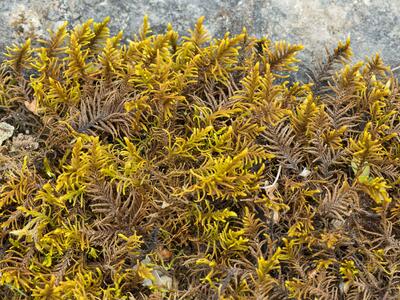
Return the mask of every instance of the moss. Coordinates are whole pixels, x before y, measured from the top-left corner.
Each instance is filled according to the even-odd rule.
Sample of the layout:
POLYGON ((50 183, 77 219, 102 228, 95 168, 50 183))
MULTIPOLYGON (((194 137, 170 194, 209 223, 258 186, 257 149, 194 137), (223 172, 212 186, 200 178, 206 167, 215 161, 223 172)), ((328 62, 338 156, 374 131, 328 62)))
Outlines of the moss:
POLYGON ((15 161, 1 177, 0 200, 1 213, 0 294, 4 299, 357 299, 392 299, 399 293, 399 187, 400 169, 399 116, 400 95, 397 81, 378 55, 354 64, 350 61, 352 53, 349 40, 340 43, 310 75, 310 82, 293 82, 291 75, 298 70, 296 55, 303 46, 249 36, 245 30, 240 34, 211 39, 200 18, 187 37, 179 37, 170 24, 164 34, 152 35, 147 17, 138 36, 128 43, 122 43, 122 33, 110 37, 107 18, 101 23, 89 21, 70 30, 67 24, 50 33, 47 40, 33 40, 8 49, 7 59, 1 64, 0 83, 1 118, 16 128, 14 135, 28 132, 39 146, 15 156, 2 150, 2 161, 15 161))

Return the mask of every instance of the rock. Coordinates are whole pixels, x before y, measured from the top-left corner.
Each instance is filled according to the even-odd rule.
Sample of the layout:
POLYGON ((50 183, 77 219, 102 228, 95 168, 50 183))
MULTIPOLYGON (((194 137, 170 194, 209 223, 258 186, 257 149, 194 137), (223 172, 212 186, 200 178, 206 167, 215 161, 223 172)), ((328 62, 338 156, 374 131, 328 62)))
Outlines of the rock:
POLYGON ((91 17, 98 21, 109 15, 112 20, 111 27, 113 34, 122 29, 129 38, 138 31, 144 15, 148 14, 154 32, 162 32, 166 27, 168 22, 172 23, 181 34, 186 34, 188 28, 192 27, 199 16, 206 15, 206 25, 212 34, 220 37, 227 31, 238 34, 244 25, 250 33, 260 37, 267 35, 273 39, 285 39, 290 42, 305 44, 305 49, 300 56, 306 64, 324 54, 324 46, 334 47, 339 39, 344 40, 350 33, 352 40, 352 44, 357 60, 373 54, 377 51, 381 53, 385 62, 394 68, 400 65, 399 55, 400 25, 400 0, 389 1, 373 0, 309 0, 305 1, 297 0, 164 0, 48 0, 44 6, 42 0, 9 0, 0 2, 0 32, 2 37, 0 48, 4 49, 6 45, 33 35, 41 37, 46 34, 46 30, 66 20, 74 25, 91 17))
POLYGON ((14 127, 11 125, 5 122, 1 122, 0 125, 0 147, 3 143, 3 142, 12 137, 12 136, 14 132, 14 127))
POLYGON ((33 151, 38 149, 39 148, 39 144, 35 139, 33 136, 27 135, 20 133, 15 137, 13 137, 13 139, 12 144, 10 149, 10 153, 16 152, 20 152, 33 151))

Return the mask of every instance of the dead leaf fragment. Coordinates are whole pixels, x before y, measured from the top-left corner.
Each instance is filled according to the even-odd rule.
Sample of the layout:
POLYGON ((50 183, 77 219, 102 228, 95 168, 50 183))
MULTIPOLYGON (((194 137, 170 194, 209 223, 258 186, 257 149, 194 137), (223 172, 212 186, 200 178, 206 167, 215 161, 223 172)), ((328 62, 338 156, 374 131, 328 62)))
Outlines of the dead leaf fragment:
POLYGON ((31 112, 36 115, 38 115, 37 106, 37 102, 35 98, 32 102, 25 101, 24 103, 26 108, 31 112))

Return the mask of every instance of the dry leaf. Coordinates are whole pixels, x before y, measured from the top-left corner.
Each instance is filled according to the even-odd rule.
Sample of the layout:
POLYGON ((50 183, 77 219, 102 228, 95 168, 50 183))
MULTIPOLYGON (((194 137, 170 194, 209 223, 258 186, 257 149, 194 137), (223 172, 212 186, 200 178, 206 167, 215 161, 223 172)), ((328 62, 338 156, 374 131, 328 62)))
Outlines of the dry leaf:
POLYGON ((37 106, 37 102, 35 98, 32 102, 25 101, 24 103, 26 108, 31 112, 36 115, 38 115, 37 106))

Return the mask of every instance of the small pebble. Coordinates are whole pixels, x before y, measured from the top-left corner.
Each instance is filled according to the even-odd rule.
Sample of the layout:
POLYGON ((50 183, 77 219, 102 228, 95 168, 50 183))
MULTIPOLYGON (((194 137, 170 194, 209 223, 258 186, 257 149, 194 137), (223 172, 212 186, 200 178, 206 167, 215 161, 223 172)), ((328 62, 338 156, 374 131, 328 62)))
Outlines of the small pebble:
POLYGON ((1 122, 0 125, 0 145, 4 144, 3 143, 3 142, 12 137, 15 128, 11 125, 5 122, 1 122))

